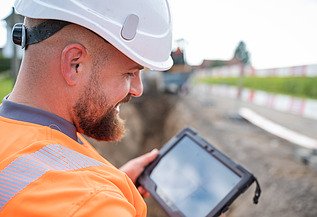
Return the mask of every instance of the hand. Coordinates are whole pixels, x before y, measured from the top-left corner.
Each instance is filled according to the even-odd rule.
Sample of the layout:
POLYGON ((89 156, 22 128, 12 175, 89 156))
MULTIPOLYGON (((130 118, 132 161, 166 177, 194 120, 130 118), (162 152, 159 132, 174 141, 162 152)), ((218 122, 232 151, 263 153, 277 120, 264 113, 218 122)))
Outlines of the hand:
POLYGON ((159 151, 157 149, 153 149, 152 151, 136 158, 129 161, 120 168, 121 171, 125 172, 128 176, 133 182, 135 184, 137 179, 147 165, 153 161, 158 155, 159 151))
MULTIPOLYGON (((125 172, 128 176, 133 182, 135 184, 137 179, 144 170, 145 167, 149 164, 158 156, 159 152, 157 149, 153 149, 152 151, 141 156, 136 158, 129 161, 120 168, 121 171, 125 172)), ((145 189, 140 186, 138 189, 140 193, 143 197, 147 197, 150 195, 149 194, 145 189)))

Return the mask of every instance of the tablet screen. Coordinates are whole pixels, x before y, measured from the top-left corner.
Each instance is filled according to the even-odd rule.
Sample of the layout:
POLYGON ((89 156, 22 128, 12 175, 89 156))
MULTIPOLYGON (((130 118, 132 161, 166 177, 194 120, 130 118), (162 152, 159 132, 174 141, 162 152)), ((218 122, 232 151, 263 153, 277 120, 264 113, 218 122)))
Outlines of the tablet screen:
POLYGON ((150 176, 157 186, 156 191, 164 201, 167 204, 174 210, 179 210, 186 216, 191 216, 202 217, 207 215, 236 185, 242 178, 200 147, 191 138, 184 136, 179 142, 179 144, 172 148, 159 162, 152 172, 150 176))

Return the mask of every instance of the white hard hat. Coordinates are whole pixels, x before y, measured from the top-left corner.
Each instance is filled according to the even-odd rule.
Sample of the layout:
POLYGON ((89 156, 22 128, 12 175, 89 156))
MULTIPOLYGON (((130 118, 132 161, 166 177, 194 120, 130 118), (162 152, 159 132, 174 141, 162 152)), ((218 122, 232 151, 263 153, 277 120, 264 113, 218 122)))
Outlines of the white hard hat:
POLYGON ((17 13, 29 18, 49 19, 62 20, 77 24, 93 31, 102 37, 131 59, 141 65, 154 70, 167 70, 172 66, 173 62, 170 56, 172 43, 171 17, 169 7, 167 0, 16 0, 14 7, 17 13))

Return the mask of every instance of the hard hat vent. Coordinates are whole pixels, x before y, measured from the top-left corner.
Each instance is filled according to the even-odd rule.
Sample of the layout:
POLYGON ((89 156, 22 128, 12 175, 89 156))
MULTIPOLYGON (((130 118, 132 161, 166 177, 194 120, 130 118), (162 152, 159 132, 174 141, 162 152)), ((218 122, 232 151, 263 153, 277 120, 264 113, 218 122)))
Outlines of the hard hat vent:
POLYGON ((121 34, 122 37, 126 40, 131 40, 135 37, 137 30, 139 22, 139 17, 137 15, 131 14, 130 14, 126 19, 122 27, 121 34))

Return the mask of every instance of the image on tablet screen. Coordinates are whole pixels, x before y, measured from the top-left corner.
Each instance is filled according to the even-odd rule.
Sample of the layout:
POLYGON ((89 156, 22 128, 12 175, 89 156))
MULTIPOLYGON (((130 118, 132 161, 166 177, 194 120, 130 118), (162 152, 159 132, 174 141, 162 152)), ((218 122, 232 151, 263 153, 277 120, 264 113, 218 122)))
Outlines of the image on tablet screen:
POLYGON ((157 186, 157 192, 170 207, 181 211, 186 216, 193 216, 202 217, 207 215, 237 184, 242 179, 234 172, 228 168, 196 144, 195 141, 190 138, 185 136, 179 142, 179 144, 174 147, 164 156, 153 170, 150 176, 157 186))

